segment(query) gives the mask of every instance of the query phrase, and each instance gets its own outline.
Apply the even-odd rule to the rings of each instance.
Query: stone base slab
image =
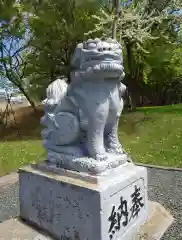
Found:
[[[127,163],[120,166],[116,168],[108,169],[100,174],[98,175],[91,173],[74,171],[72,170],[63,169],[65,168],[56,167],[56,165],[51,163],[47,161],[44,161],[37,164],[32,164],[31,167],[36,170],[47,173],[51,173],[67,177],[84,181],[88,183],[99,184],[105,184],[114,180],[112,179],[121,175],[122,175],[123,179],[129,171],[131,172],[136,170],[136,166],[132,163]]]
[[[124,165],[131,161],[131,160],[128,155],[124,153],[119,155],[112,153],[107,153],[107,160],[101,161],[96,160],[90,157],[88,157],[84,156],[81,150],[76,148],[66,147],[62,146],[61,148],[63,152],[64,147],[65,148],[65,153],[58,152],[49,150],[48,148],[48,161],[56,166],[56,165],[60,166],[60,168],[77,171],[83,171],[87,173],[100,174],[105,171],[116,168],[121,165]],[[72,151],[72,153],[66,152],[67,151]],[[78,151],[80,150],[81,152]]]
[[[156,202],[149,202],[149,218],[147,222],[141,227],[139,236],[140,236],[139,240],[156,240],[161,239],[163,235],[166,231],[171,225],[174,221],[174,219],[173,217],[168,210],[167,210],[160,204]]]
[[[110,174],[104,176],[105,180],[99,182],[91,182],[84,178],[76,178],[68,174],[61,175],[50,172],[41,171],[30,166],[23,168],[19,170],[20,187],[20,217],[25,220],[32,223],[41,229],[48,231],[51,235],[60,240],[128,240],[132,240],[136,237],[141,226],[147,221],[148,215],[147,182],[147,172],[146,168],[137,166],[127,167],[122,171],[115,172],[115,174]]]

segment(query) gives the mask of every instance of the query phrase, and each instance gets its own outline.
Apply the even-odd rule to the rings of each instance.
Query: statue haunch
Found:
[[[78,44],[71,62],[72,69],[71,74],[71,84],[67,86],[66,81],[59,79],[49,85],[47,92],[47,98],[44,102],[45,110],[45,114],[42,120],[42,124],[47,128],[43,130],[44,144],[48,150],[59,152],[64,152],[72,148],[77,149],[83,153],[83,156],[87,156],[99,161],[106,160],[109,152],[117,155],[123,154],[123,150],[119,142],[117,131],[119,118],[123,108],[123,103],[122,96],[126,88],[121,82],[124,76],[122,49],[119,43],[112,39],[101,41],[100,39],[90,40],[86,42]]]

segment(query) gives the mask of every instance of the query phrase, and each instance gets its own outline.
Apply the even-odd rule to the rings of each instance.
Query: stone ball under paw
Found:
[[[54,130],[58,131],[59,135],[59,144],[61,145],[65,145],[70,144],[75,141],[77,140],[77,139],[80,135],[80,125],[78,120],[76,116],[71,113],[63,112],[62,112],[55,115],[54,121],[56,129]]]

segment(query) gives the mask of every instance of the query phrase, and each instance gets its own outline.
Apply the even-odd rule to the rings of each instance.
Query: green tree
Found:
[[[117,19],[116,36],[119,41],[123,43],[126,51],[126,58],[128,67],[128,71],[126,77],[126,83],[128,87],[129,92],[131,101],[131,106],[132,110],[136,110],[137,93],[139,82],[139,80],[143,80],[143,70],[144,65],[143,60],[148,52],[147,45],[151,40],[154,44],[154,39],[162,38],[164,42],[167,41],[173,42],[175,38],[170,36],[175,35],[175,26],[181,24],[181,15],[175,14],[175,10],[176,10],[182,7],[182,3],[179,1],[163,1],[162,0],[163,4],[157,4],[157,1],[143,0],[138,1],[138,0],[133,1],[127,4],[125,0],[121,2],[121,7],[119,13],[119,18]],[[116,10],[107,10],[102,8],[100,11],[100,15],[94,17],[99,20],[95,25],[94,31],[89,31],[88,34],[95,32],[102,31],[104,32],[103,36],[111,36],[113,23],[116,19]]]
[[[25,6],[29,15],[28,21],[31,34],[31,48],[26,57],[28,64],[25,73],[30,86],[29,90],[35,94],[38,97],[42,99],[45,93],[45,89],[55,78],[60,76],[65,77],[70,80],[69,72],[70,68],[70,59],[77,43],[85,39],[84,33],[92,29],[97,20],[92,16],[94,12],[96,12],[95,4],[91,3],[77,5],[74,0],[46,0],[36,5],[36,1],[28,2]],[[91,33],[91,37],[95,35]]]
[[[158,39],[158,43],[159,44],[147,46],[150,51],[150,55],[145,56],[144,77],[144,81],[140,83],[140,95],[146,98],[154,105],[163,105],[178,102],[181,97],[181,92],[179,87],[181,84],[182,70],[181,72],[182,57],[179,53],[182,47],[178,44],[164,43],[159,41],[161,39]],[[178,85],[178,90],[177,88]]]
[[[5,80],[7,80],[20,90],[23,95],[24,95],[35,110],[36,110],[35,103],[31,98],[26,90],[24,79],[24,74],[26,66],[26,62],[24,56],[25,51],[28,47],[28,43],[26,39],[26,25],[24,19],[25,16],[20,4],[16,1],[10,0],[12,1],[1,1],[0,4],[0,76],[0,80],[4,82],[5,84]]]

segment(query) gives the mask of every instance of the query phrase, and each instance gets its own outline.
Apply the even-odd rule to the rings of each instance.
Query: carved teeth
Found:
[[[99,70],[106,71],[112,71],[112,70],[121,72],[122,70],[123,72],[123,68],[122,66],[118,64],[113,64],[115,63],[111,64],[103,63],[102,64],[98,64],[93,67],[93,70],[96,71],[101,71]]]

